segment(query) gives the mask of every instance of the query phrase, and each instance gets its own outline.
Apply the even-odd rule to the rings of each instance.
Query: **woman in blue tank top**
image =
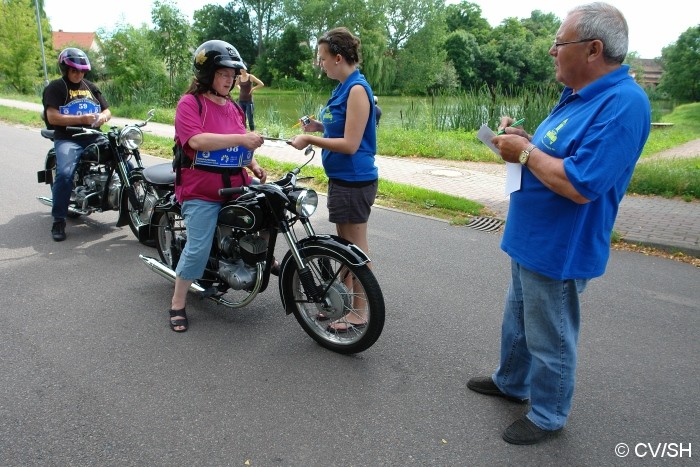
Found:
[[[329,221],[335,223],[338,235],[368,252],[367,224],[378,186],[378,170],[375,164],[376,144],[376,126],[373,91],[358,69],[360,62],[360,40],[343,26],[329,31],[318,39],[318,64],[329,78],[339,81],[325,107],[320,114],[320,121],[312,119],[302,127],[305,133],[323,132],[323,137],[307,134],[297,135],[290,140],[290,145],[301,150],[310,144],[322,148],[322,160],[325,171],[329,178],[328,199]],[[359,316],[347,316],[329,325],[332,330],[342,332],[363,326],[365,322]]]

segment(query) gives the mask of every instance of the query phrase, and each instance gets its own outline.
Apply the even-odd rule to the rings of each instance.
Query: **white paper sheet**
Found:
[[[507,198],[511,193],[520,189],[522,166],[518,163],[514,163],[506,162],[506,172],[505,195]],[[477,132],[477,138],[485,144],[496,154],[500,157],[500,151],[495,147],[491,141],[496,135],[486,124],[483,124]]]

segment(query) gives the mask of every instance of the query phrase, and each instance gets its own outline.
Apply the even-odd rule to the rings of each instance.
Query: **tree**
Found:
[[[299,80],[303,79],[303,73],[301,67],[302,63],[311,57],[310,47],[301,45],[302,39],[298,29],[294,26],[288,26],[284,31],[280,39],[270,53],[271,58],[269,66],[276,71],[272,74],[279,78],[291,78],[295,80]]]
[[[104,51],[105,66],[109,73],[111,88],[110,100],[116,103],[149,102],[159,102],[162,98],[170,96],[171,90],[167,84],[168,78],[164,63],[159,53],[155,48],[146,25],[136,28],[130,25],[120,25],[104,43]]]
[[[191,66],[191,44],[190,25],[186,18],[172,2],[172,0],[155,0],[151,14],[155,29],[152,35],[156,49],[162,54],[168,72],[171,92],[169,96],[170,103],[174,103],[180,93],[176,91],[176,82],[181,82],[189,79]]]
[[[448,35],[445,44],[447,58],[452,64],[455,72],[462,87],[466,89],[479,87],[483,82],[478,75],[477,65],[480,59],[480,48],[475,37],[461,28],[454,31]]]
[[[0,0],[0,77],[13,88],[20,93],[30,93],[41,76],[42,65],[41,58],[41,48],[38,38],[38,30],[34,3],[26,0]],[[47,23],[42,20],[42,26],[48,31]]]
[[[442,73],[447,60],[446,53],[443,47],[446,35],[444,17],[441,10],[437,10],[428,19],[422,29],[411,35],[404,46],[397,55],[397,63],[396,84],[399,91],[408,94],[425,94],[436,85],[438,74]]]
[[[546,14],[539,10],[533,10],[530,17],[522,20],[521,23],[525,28],[532,32],[535,37],[546,37],[550,39],[550,42],[553,42],[556,34],[562,22],[552,13],[548,13]]]
[[[252,19],[255,25],[255,30],[257,41],[257,52],[256,56],[260,56],[263,52],[266,44],[282,30],[285,24],[285,19],[283,15],[283,3],[273,0],[235,0],[235,4],[240,5],[242,9],[253,12]]]
[[[487,20],[482,17],[482,11],[479,5],[465,1],[458,4],[451,4],[446,6],[446,25],[448,33],[455,32],[461,30],[472,35],[476,39],[477,43],[482,44],[487,42],[492,29]]]
[[[664,65],[664,69],[659,86],[659,91],[666,92],[669,96],[682,102],[695,102],[700,101],[700,24],[690,28],[681,34],[676,43],[662,49],[662,61]]]
[[[384,3],[385,9],[384,13],[385,19],[384,23],[388,40],[387,46],[389,50],[397,51],[405,45],[409,39],[419,32],[423,30],[429,22],[435,23],[436,15],[442,15],[444,8],[444,4],[443,0],[397,0]],[[440,16],[442,22],[444,18]]]
[[[256,47],[250,19],[247,11],[243,8],[236,10],[233,1],[224,7],[212,4],[206,5],[201,9],[194,12],[192,29],[196,44],[200,44],[206,41],[215,39],[224,41],[234,45],[248,66],[255,64],[258,52]]]

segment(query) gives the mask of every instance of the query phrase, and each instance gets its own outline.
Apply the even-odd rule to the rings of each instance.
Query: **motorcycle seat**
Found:
[[[175,173],[172,167],[172,163],[164,163],[144,168],[143,173],[144,179],[150,183],[160,185],[173,185],[175,181]]]
[[[52,140],[54,139],[54,130],[42,129],[40,131],[42,136],[45,138]]]

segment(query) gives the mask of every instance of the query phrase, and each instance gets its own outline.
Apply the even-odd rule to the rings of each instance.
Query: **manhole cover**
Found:
[[[490,217],[474,217],[466,226],[477,230],[489,232],[496,231],[504,224],[504,220]]]
[[[456,170],[444,169],[438,169],[434,170],[431,170],[430,173],[431,175],[454,178],[463,176],[464,175],[460,172]]]

